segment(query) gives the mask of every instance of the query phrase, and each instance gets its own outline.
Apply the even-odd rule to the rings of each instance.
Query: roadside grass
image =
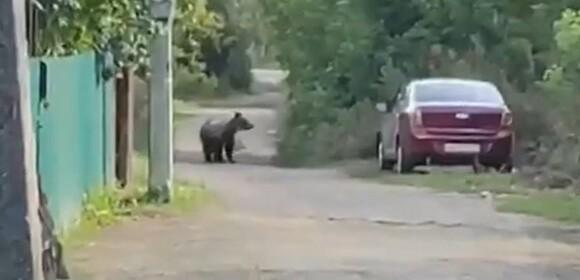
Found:
[[[480,193],[486,191],[498,194],[513,194],[526,192],[524,189],[519,187],[512,176],[494,173],[484,174],[471,174],[466,171],[462,172],[458,171],[441,171],[437,170],[426,174],[395,175],[393,174],[385,176],[381,176],[378,180],[386,184],[414,186],[426,186],[438,191],[447,192],[454,192],[467,194],[472,193]]]
[[[468,169],[458,169],[436,168],[420,173],[405,175],[400,175],[390,172],[380,172],[375,164],[367,162],[356,162],[346,166],[347,173],[353,177],[372,181],[387,185],[429,188],[438,192],[449,192],[465,194],[480,194],[484,193],[493,194],[496,199],[496,209],[501,212],[521,214],[540,217],[550,220],[574,224],[580,224],[580,197],[571,191],[541,190],[527,187],[525,181],[513,175],[496,173],[474,174]]]
[[[193,118],[197,116],[197,114],[193,113],[175,112],[174,113],[174,126],[178,125],[182,122],[189,119]]]
[[[134,162],[133,185],[123,189],[115,187],[105,187],[97,188],[87,194],[84,198],[82,212],[76,224],[60,235],[64,247],[68,249],[81,247],[94,240],[101,230],[125,221],[138,219],[186,215],[190,214],[213,199],[212,195],[206,190],[203,184],[180,181],[175,181],[172,190],[172,201],[167,204],[158,204],[147,200],[147,175],[146,171],[147,161],[141,157],[137,157]]]
[[[553,192],[540,192],[526,196],[507,196],[498,198],[497,209],[502,212],[523,214],[541,217],[570,224],[580,224],[580,197],[569,193],[563,192],[559,193]]]
[[[181,122],[196,116],[197,114],[196,112],[199,107],[196,103],[188,101],[189,102],[178,100],[174,100],[173,104],[174,108],[173,112],[174,120],[174,125],[178,125]]]
[[[464,169],[432,168],[419,170],[415,173],[402,175],[387,171],[380,171],[375,164],[367,162],[359,162],[347,165],[346,170],[349,175],[356,178],[366,179],[389,185],[419,187],[425,187],[442,192],[453,192],[466,194],[475,193],[480,193],[485,191],[497,194],[525,194],[529,191],[521,186],[514,176],[510,175],[491,172],[482,174],[474,174],[470,170]]]

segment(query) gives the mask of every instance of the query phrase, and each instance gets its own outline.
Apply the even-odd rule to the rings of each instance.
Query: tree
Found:
[[[148,0],[109,0],[103,1],[85,0],[50,1],[42,0],[42,11],[41,37],[38,47],[40,54],[53,56],[75,54],[81,52],[92,50],[113,52],[117,67],[122,67],[126,66],[144,69],[148,66],[149,52],[149,42],[152,35],[159,31],[159,25],[149,16]],[[223,25],[222,20],[214,13],[206,9],[206,0],[184,0],[178,2],[174,27],[176,55],[177,63],[193,72],[200,72],[204,65],[199,64],[200,52],[200,42],[206,39],[214,40],[220,37],[220,30]]]
[[[205,70],[206,75],[218,77],[220,86],[219,90],[223,93],[229,92],[230,88],[243,91],[248,90],[251,84],[252,78],[251,74],[252,62],[247,52],[251,44],[252,38],[241,17],[248,12],[241,9],[246,0],[236,0],[232,1],[220,0],[211,0],[207,3],[209,9],[219,15],[223,22],[222,28],[220,30],[222,36],[216,40],[205,39],[202,43],[202,56],[201,61],[205,63],[207,67]]]
[[[578,91],[567,89],[564,85],[547,87],[543,80],[545,71],[549,69],[551,80],[577,81],[577,40],[575,15],[569,11],[553,26],[566,8],[580,9],[580,0],[467,0],[463,1],[449,0],[360,0],[288,1],[260,0],[272,31],[271,41],[279,51],[278,59],[283,67],[290,71],[289,83],[291,90],[286,126],[295,142],[308,142],[322,122],[333,126],[339,125],[337,116],[341,110],[346,110],[367,99],[375,100],[387,98],[408,79],[444,75],[449,75],[490,80],[505,88],[506,97],[517,111],[529,106],[522,103],[521,95],[539,92]],[[576,104],[570,97],[558,98],[559,103]],[[570,112],[562,109],[557,115],[566,120]],[[534,108],[534,113],[544,115],[544,108]],[[543,83],[543,88],[537,89],[538,82]],[[544,131],[547,136],[552,132]]]

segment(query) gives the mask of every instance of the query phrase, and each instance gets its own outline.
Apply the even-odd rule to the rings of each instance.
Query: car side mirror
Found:
[[[388,111],[388,107],[387,103],[378,103],[376,104],[376,108],[379,112],[383,113],[387,113]]]

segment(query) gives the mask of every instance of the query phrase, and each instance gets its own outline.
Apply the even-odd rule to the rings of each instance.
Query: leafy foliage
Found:
[[[520,147],[536,151],[543,145],[544,157],[555,157],[554,152],[562,145],[569,145],[568,137],[580,130],[580,120],[574,112],[579,100],[577,96],[580,65],[580,18],[578,12],[580,1],[576,0],[429,0],[326,0],[320,1],[298,0],[290,1],[260,0],[272,31],[272,40],[279,52],[279,62],[291,73],[288,81],[291,91],[286,120],[286,130],[280,146],[281,152],[292,146],[290,155],[304,155],[303,162],[313,154],[309,146],[298,143],[311,143],[321,126],[340,130],[344,121],[337,116],[361,102],[386,100],[410,79],[433,76],[454,76],[489,80],[500,86],[515,112],[520,136]],[[578,165],[578,158],[563,165]]]
[[[213,76],[218,78],[221,86],[218,90],[222,93],[229,93],[230,89],[246,91],[250,88],[252,80],[251,72],[252,62],[247,52],[253,39],[251,34],[244,23],[244,19],[240,16],[251,11],[241,11],[241,7],[245,7],[245,3],[251,0],[209,0],[208,4],[208,8],[217,14],[223,19],[222,34],[218,41],[206,40],[202,41],[202,50],[203,56],[202,60],[207,66],[205,73],[209,76]]]
[[[209,10],[205,0],[189,0],[185,1],[177,1],[178,4],[175,21],[173,28],[174,46],[174,55],[179,65],[187,69],[193,74],[202,73],[206,66],[200,63],[202,53],[201,45],[203,41],[209,41],[216,44],[223,35],[221,30],[224,28],[224,20],[217,14]]]
[[[42,23],[41,38],[38,48],[40,54],[54,56],[74,54],[90,50],[109,51],[113,53],[117,66],[131,66],[148,67],[149,43],[152,35],[162,31],[162,24],[155,22],[149,12],[148,0],[108,0],[104,1],[94,0],[61,0],[59,1],[43,1]],[[199,62],[200,54],[200,41],[205,40],[217,40],[221,35],[220,31],[223,26],[223,21],[219,16],[207,9],[205,0],[183,0],[177,2],[175,21],[173,26],[174,38],[174,51],[178,65],[189,68],[193,73],[200,72],[203,67]]]
[[[149,56],[150,40],[153,35],[160,32],[168,32],[161,23],[156,22],[149,13],[149,0],[58,0],[54,1],[44,0],[38,2],[41,11],[41,37],[35,51],[40,55],[53,56],[68,55],[93,50],[112,53],[117,67],[136,67],[143,76],[149,65]],[[227,86],[237,89],[248,90],[251,80],[251,61],[246,52],[252,39],[241,24],[241,20],[235,17],[239,1],[205,0],[178,0],[176,4],[175,19],[172,28],[174,44],[173,48],[174,58],[179,69],[186,69],[191,75],[190,79],[209,85],[208,76],[222,77]]]

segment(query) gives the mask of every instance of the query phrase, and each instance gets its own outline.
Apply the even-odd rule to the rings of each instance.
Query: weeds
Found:
[[[61,235],[65,247],[76,247],[81,246],[92,240],[99,231],[103,229],[128,219],[137,219],[147,217],[155,217],[167,215],[179,215],[191,213],[198,207],[211,199],[210,195],[202,184],[179,181],[175,182],[171,192],[172,201],[167,204],[153,204],[147,198],[147,161],[141,157],[137,157],[134,162],[133,185],[123,189],[111,186],[96,188],[88,193],[83,199],[82,212],[76,225]]]

